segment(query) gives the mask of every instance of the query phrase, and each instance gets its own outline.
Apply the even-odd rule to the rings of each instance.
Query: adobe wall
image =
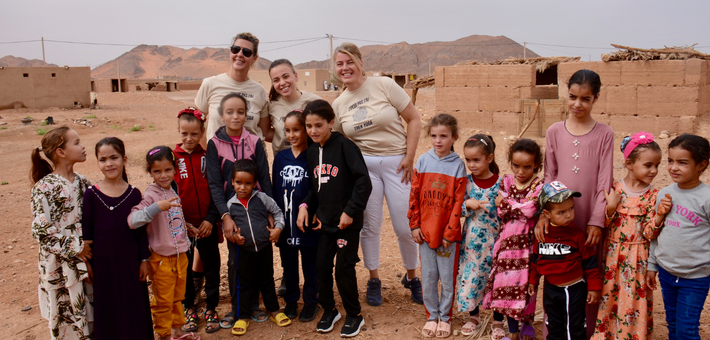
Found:
[[[90,67],[2,67],[0,71],[0,109],[21,107],[36,108],[63,107],[73,107],[76,103],[88,107],[90,103],[91,80]]]
[[[653,60],[644,62],[638,61],[588,62],[563,63],[558,66],[559,98],[568,98],[568,80],[575,71],[582,69],[591,69],[600,75],[602,86],[599,97],[592,113],[601,121],[611,125],[617,132],[632,133],[641,129],[657,134],[666,129],[672,133],[694,132],[695,119],[710,112],[710,77],[708,77],[708,61],[699,59],[688,60]]]

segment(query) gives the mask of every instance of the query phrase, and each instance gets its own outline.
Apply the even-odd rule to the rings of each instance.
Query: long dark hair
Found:
[[[125,146],[122,140],[116,137],[107,137],[102,139],[96,144],[95,149],[95,156],[98,157],[98,152],[101,146],[107,145],[113,147],[115,151],[119,153],[122,157],[126,157]],[[128,179],[126,171],[125,162],[122,171],[122,179],[128,183]]]
[[[53,171],[53,166],[46,160],[42,158],[40,153],[44,154],[46,158],[56,165],[56,160],[54,159],[56,150],[65,147],[66,141],[66,134],[71,129],[67,126],[62,126],[51,130],[44,135],[40,142],[40,146],[33,149],[31,153],[31,161],[30,180],[34,184]]]
[[[157,146],[151,149],[146,155],[146,161],[147,171],[150,173],[152,165],[156,162],[164,160],[169,160],[177,171],[177,161],[175,156],[171,148],[167,146]]]
[[[469,148],[474,148],[479,147],[483,151],[486,156],[494,155],[496,146],[493,140],[492,136],[488,135],[481,134],[477,134],[472,136],[466,141],[464,145],[464,149]],[[494,156],[492,161],[489,165],[489,170],[493,173],[497,175],[501,172],[500,171]]]
[[[313,144],[313,140],[311,138],[306,132],[305,122],[305,118],[302,111],[300,110],[293,110],[286,115],[284,119],[284,122],[290,118],[293,117],[297,119],[303,130],[306,135],[307,141],[307,146],[309,146]]]
[[[669,145],[669,149],[677,147],[684,149],[691,153],[693,159],[697,165],[705,161],[706,165],[703,172],[707,169],[708,162],[710,162],[710,144],[706,138],[700,136],[689,134],[682,134],[671,141]]]
[[[582,69],[575,72],[570,78],[568,84],[568,91],[573,84],[577,84],[581,86],[588,86],[591,88],[592,92],[595,97],[600,93],[602,82],[601,84],[600,76],[595,72],[591,70],[586,69]]]
[[[285,59],[278,59],[274,61],[273,61],[270,66],[268,70],[268,72],[270,79],[274,79],[271,76],[271,70],[276,67],[280,65],[288,65],[290,68],[293,74],[295,75],[296,73],[295,69],[293,65],[289,60]],[[275,89],[272,81],[272,84],[269,93],[269,101],[273,101],[277,100],[280,96],[280,95]],[[296,90],[298,89],[293,89]]]

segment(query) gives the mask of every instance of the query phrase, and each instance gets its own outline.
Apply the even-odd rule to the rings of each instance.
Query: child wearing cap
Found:
[[[581,197],[580,193],[569,189],[558,180],[544,185],[539,195],[539,204],[542,209],[541,213],[550,221],[550,230],[543,243],[536,240],[533,250],[528,289],[528,293],[532,295],[536,293],[540,277],[545,276],[543,304],[547,317],[548,339],[586,339],[586,304],[594,304],[598,302],[602,286],[595,252],[593,248],[585,245],[586,235],[574,225],[574,197]]]

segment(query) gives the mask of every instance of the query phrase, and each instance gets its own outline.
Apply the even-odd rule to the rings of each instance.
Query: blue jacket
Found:
[[[309,181],[311,177],[308,173],[307,154],[306,150],[300,153],[298,157],[294,157],[291,148],[280,151],[274,158],[272,172],[272,176],[273,198],[284,213],[285,227],[276,246],[309,247],[315,247],[320,233],[309,228],[303,233],[298,228],[296,223],[299,210],[299,206],[308,193],[309,189]],[[309,217],[311,218],[314,211],[311,207]]]

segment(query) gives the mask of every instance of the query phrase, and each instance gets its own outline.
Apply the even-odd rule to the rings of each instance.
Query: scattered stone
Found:
[[[7,125],[7,122],[0,122],[0,125]]]
[[[73,119],[73,123],[82,125],[90,127],[94,127],[92,120],[83,118],[79,118],[81,119]]]
[[[16,239],[12,239],[11,242],[13,243],[17,243],[18,240]]]
[[[12,248],[13,250],[13,246],[8,246],[7,248],[11,250]]]
[[[21,309],[23,310],[20,311],[25,312],[31,310],[32,308],[31,306],[27,306]]]
[[[670,137],[670,132],[667,130],[662,130],[659,136],[659,139],[665,139]]]
[[[459,334],[459,330],[455,329],[454,329],[452,334],[455,336],[458,336]]]

